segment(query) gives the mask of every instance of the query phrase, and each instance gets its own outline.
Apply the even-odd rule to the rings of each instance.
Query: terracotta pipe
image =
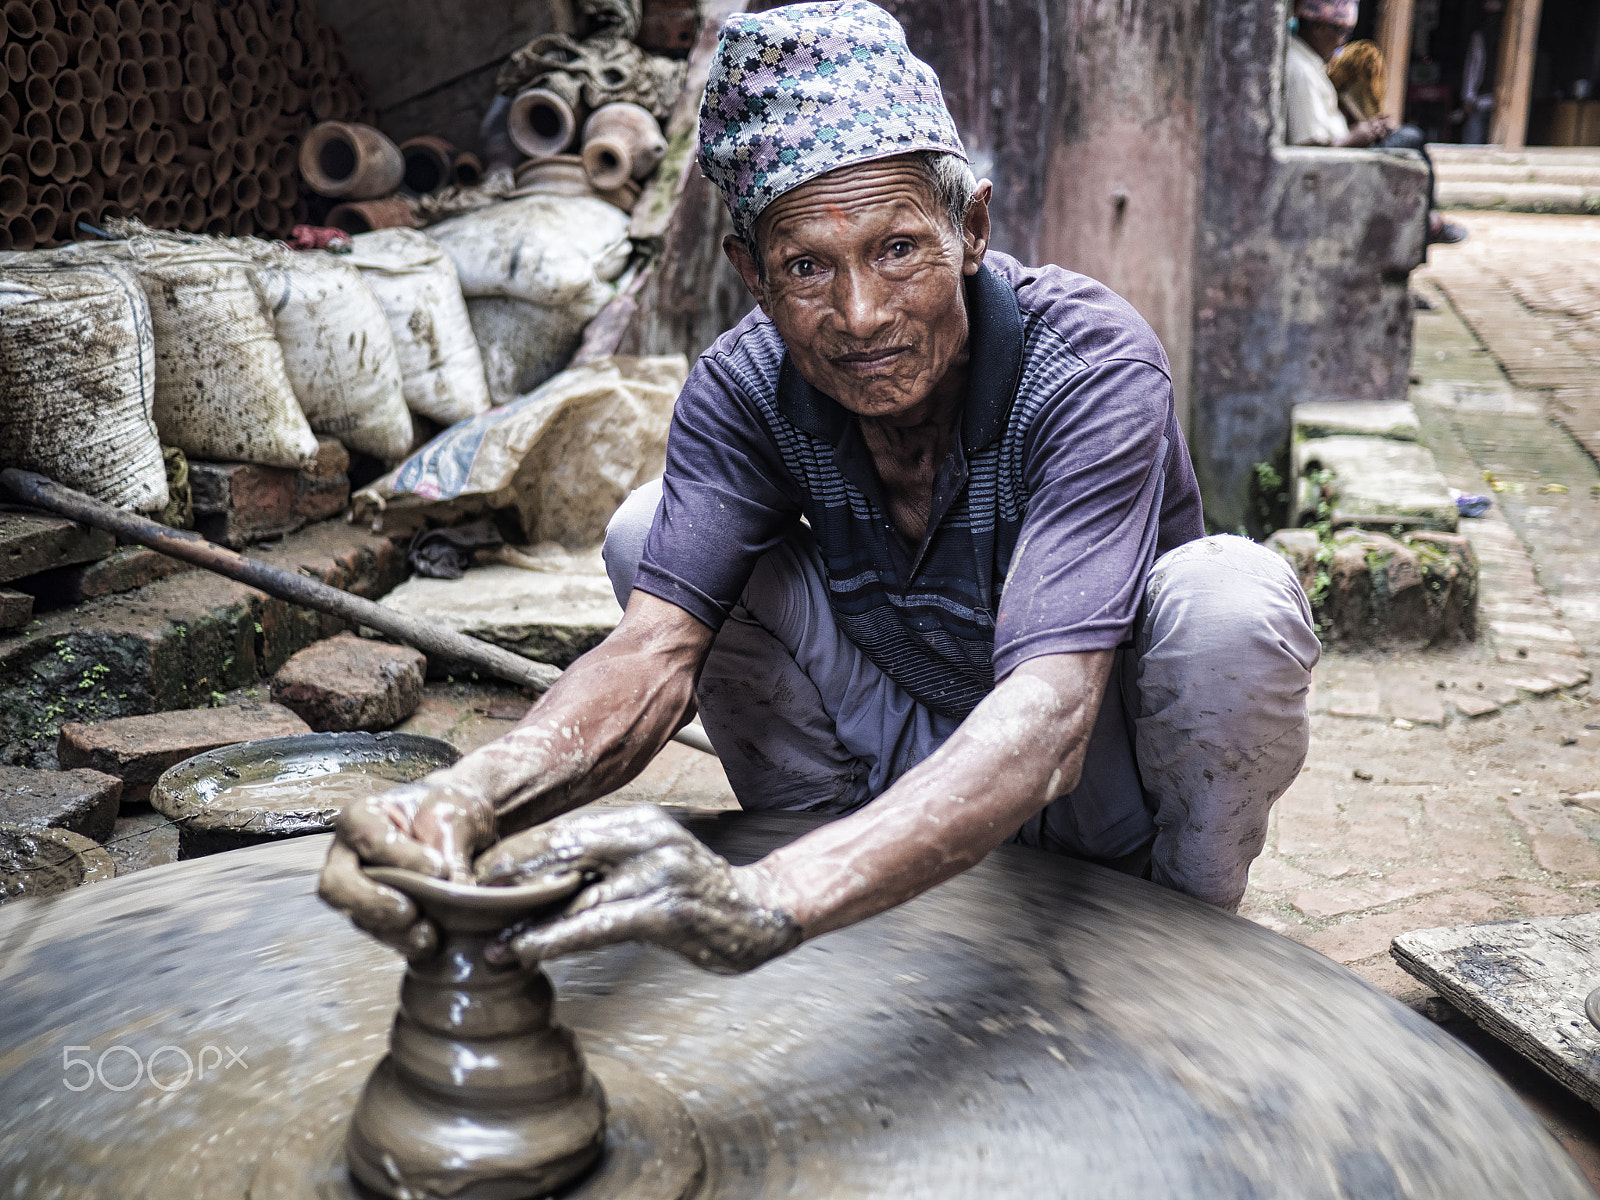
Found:
[[[247,173],[253,170],[255,157],[255,144],[241,137],[233,142],[230,148],[230,154],[235,171],[242,173]]]
[[[219,84],[212,87],[207,97],[206,109],[208,115],[212,122],[219,122],[228,118],[232,111],[232,102],[226,86]]]
[[[15,83],[20,83],[26,80],[28,72],[27,55],[26,48],[20,43],[13,41],[5,45],[4,56],[4,63],[7,76]]]
[[[66,22],[65,30],[70,45],[79,51],[83,45],[98,36],[91,13],[79,10],[70,14]]]
[[[8,221],[24,212],[28,199],[28,188],[19,176],[8,174],[0,177],[0,216]]]
[[[233,237],[251,237],[257,233],[254,219],[250,211],[236,211],[229,223],[229,231]]]
[[[154,129],[148,129],[137,134],[134,141],[132,156],[134,162],[141,166],[149,165],[154,159],[158,135]]]
[[[391,194],[399,185],[404,174],[404,161],[397,146],[379,131],[369,126],[355,123],[323,122],[310,130],[301,146],[299,157],[300,173],[312,189],[325,196],[355,200],[371,199]]]
[[[125,127],[129,116],[127,99],[114,91],[107,94],[102,102],[105,114],[106,126],[108,130],[117,130]]]
[[[208,209],[212,212],[222,212],[226,215],[231,214],[233,207],[233,192],[231,186],[225,182],[219,182],[214,187],[208,198]]]
[[[84,141],[77,141],[67,148],[71,155],[73,164],[72,171],[72,178],[82,178],[91,174],[94,163],[93,149]]]
[[[130,32],[122,32],[116,36],[117,59],[141,63],[144,57],[137,34]]]
[[[261,201],[260,187],[253,175],[240,175],[234,182],[232,192],[235,204],[240,210],[252,208]]]
[[[207,235],[223,237],[228,236],[231,232],[229,215],[226,209],[211,208],[208,212],[202,231]]]
[[[7,90],[0,90],[0,121],[14,128],[19,127],[22,120],[20,106],[14,94]]]
[[[253,142],[258,140],[265,134],[267,123],[267,114],[261,106],[253,105],[242,110],[239,122],[239,128],[241,137]]]
[[[310,88],[310,103],[313,116],[319,121],[331,120],[333,113],[333,96],[332,89],[325,83],[320,84],[316,83],[317,76],[313,76]]]
[[[63,203],[68,208],[74,210],[86,210],[92,208],[101,198],[101,194],[97,193],[93,185],[87,181],[81,181],[71,185],[64,195]]]
[[[169,195],[161,200],[161,224],[163,228],[177,228],[181,222],[183,203],[177,197]]]
[[[163,129],[155,134],[154,158],[157,163],[164,165],[171,163],[176,155],[176,140],[170,131]]]
[[[195,194],[201,196],[208,196],[212,190],[214,185],[212,170],[210,164],[206,162],[195,163],[191,168],[191,186]]]
[[[54,210],[44,206],[39,206],[32,209],[27,215],[33,229],[35,237],[35,243],[51,240],[57,219],[57,214]]]
[[[199,196],[191,193],[183,200],[179,223],[182,228],[190,232],[199,232],[204,225],[206,214],[205,204]]]
[[[272,157],[272,148],[264,141],[258,141],[252,144],[252,161],[250,170],[259,175],[269,171]]]
[[[91,34],[77,46],[74,53],[77,64],[80,71],[90,71],[98,75],[98,68],[100,64],[100,41],[98,37]]]
[[[186,53],[204,56],[206,52],[207,34],[198,24],[190,23],[182,29],[181,40]]]
[[[26,150],[26,160],[29,171],[34,175],[42,178],[51,176],[56,164],[56,148],[54,142],[47,138],[39,138],[31,141]]]
[[[21,248],[14,245],[9,224],[0,222],[0,251],[9,251]]]
[[[129,108],[128,121],[129,128],[136,133],[141,133],[150,129],[155,120],[155,106],[148,96],[141,95],[131,101]]]
[[[102,34],[97,38],[98,52],[103,79],[107,70],[114,71],[115,66],[118,62],[120,57],[116,36],[109,34]]]
[[[197,124],[203,121],[207,117],[206,96],[198,87],[188,86],[181,89],[180,96],[181,109],[185,117],[189,122]]]
[[[210,59],[198,54],[186,54],[183,59],[184,80],[205,92],[215,85],[217,80],[215,65]]]
[[[40,206],[58,209],[62,206],[65,194],[63,188],[54,184],[32,186],[29,190],[29,209]]]
[[[104,91],[99,73],[93,69],[80,67],[76,74],[83,101],[92,102],[103,99]]]
[[[216,154],[211,165],[211,176],[214,189],[221,188],[230,181],[234,173],[233,159],[231,149],[225,152]]]
[[[12,250],[32,250],[35,245],[35,235],[31,220],[24,214],[13,218],[7,225],[8,236]]]
[[[8,0],[3,9],[6,26],[11,36],[20,40],[32,39],[37,33],[38,29],[31,4],[24,0]]]
[[[280,178],[269,170],[257,174],[257,181],[263,202],[276,202],[281,194],[282,186]]]
[[[115,79],[117,91],[131,100],[144,94],[145,88],[145,76],[141,65],[137,62],[125,59],[117,64]]]
[[[159,32],[143,29],[136,35],[138,43],[140,56],[144,59],[159,58],[163,52],[163,48]]]
[[[0,155],[9,151],[16,140],[16,135],[13,127],[8,124],[0,123]]]
[[[54,80],[55,98],[58,103],[75,104],[83,99],[83,91],[82,82],[79,76],[75,71],[67,70],[59,73]]]
[[[119,29],[126,32],[137,32],[141,25],[141,18],[140,7],[135,0],[117,0],[115,8]]]
[[[109,180],[116,175],[121,166],[122,161],[121,138],[107,138],[99,144],[96,156],[98,171],[102,178]]]
[[[253,214],[256,224],[260,230],[270,233],[278,230],[282,221],[282,211],[276,204],[271,201],[263,199],[255,208]]]
[[[81,227],[85,225],[96,226],[96,209],[92,207],[73,208],[63,215],[63,224],[57,226],[57,241],[87,240],[95,236]],[[65,225],[65,233],[61,230]]]
[[[34,109],[29,112],[23,120],[21,127],[25,137],[31,141],[50,138],[54,131],[54,124],[49,111]]]
[[[268,46],[265,37],[259,32],[246,33],[243,39],[243,53],[241,57],[258,64],[268,52]]]
[[[147,59],[142,63],[141,70],[144,83],[144,89],[147,94],[163,91],[166,86],[166,73],[159,59]]]
[[[24,96],[31,110],[44,112],[54,107],[55,97],[53,82],[48,76],[35,75],[29,77],[24,89]]]
[[[532,88],[524,91],[513,99],[508,115],[507,131],[514,145],[528,157],[545,157],[562,153],[573,141],[578,129],[579,115],[565,99],[554,92],[543,88]]]
[[[452,180],[457,186],[476,186],[482,183],[484,178],[484,171],[481,159],[471,152],[459,152],[453,165]]]
[[[189,146],[189,132],[188,127],[182,124],[173,124],[167,127],[173,138],[174,146],[174,159],[182,156],[187,150]]]
[[[56,144],[55,148],[56,156],[53,169],[50,173],[50,178],[58,184],[66,184],[76,176],[76,160],[69,145]]]
[[[213,33],[207,37],[207,57],[215,64],[223,64],[229,62],[231,57],[226,46],[222,39]]]
[[[56,24],[55,5],[49,0],[32,0],[31,9],[36,29],[41,36],[55,29]]]
[[[141,172],[137,169],[124,168],[118,175],[108,181],[108,197],[124,209],[131,208],[138,202],[140,195]]]
[[[255,9],[247,3],[235,5],[231,10],[235,22],[241,34],[259,33],[259,22]]]
[[[139,193],[140,199],[146,202],[159,198],[163,189],[164,175],[160,167],[153,162],[145,164],[139,178]]]
[[[91,6],[89,10],[94,26],[95,33],[100,36],[113,35],[118,32],[119,26],[115,8],[110,5],[102,3]]]
[[[61,142],[70,145],[82,138],[85,127],[85,119],[82,107],[76,103],[60,104],[52,111],[55,128]]]
[[[295,148],[287,143],[280,143],[273,148],[270,165],[272,171],[280,177],[293,174],[297,168]]]
[[[292,37],[285,41],[280,49],[279,56],[286,69],[291,72],[301,70],[306,64],[304,46],[298,38]]]
[[[392,196],[383,199],[341,203],[330,210],[325,219],[327,225],[354,234],[389,228],[417,228],[418,222],[413,206],[404,197]]]
[[[240,55],[233,59],[230,86],[236,105],[242,108],[249,104],[255,92],[259,73],[259,64],[253,59]]]
[[[164,56],[160,61],[160,66],[163,73],[163,87],[170,92],[175,92],[182,86],[184,79],[181,63],[176,56]]]
[[[30,71],[36,75],[52,77],[62,65],[55,49],[50,42],[41,39],[33,43],[28,52],[28,62]]]
[[[159,5],[162,31],[176,33],[182,25],[182,14],[176,4],[168,2]]]
[[[159,4],[147,1],[140,5],[141,27],[145,30],[159,33],[162,27],[162,17]]]
[[[182,40],[176,32],[164,31],[160,33],[161,57],[166,58],[179,59],[183,52]]]
[[[648,110],[632,103],[615,103],[600,107],[589,117],[584,126],[582,158],[586,174],[597,190],[612,190],[631,180],[642,180],[658,165],[665,153],[666,142],[655,119]]]

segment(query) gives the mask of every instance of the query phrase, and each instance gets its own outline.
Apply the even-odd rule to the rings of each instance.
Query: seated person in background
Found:
[[[1289,38],[1285,68],[1286,141],[1289,145],[1412,149],[1421,154],[1429,172],[1428,243],[1455,243],[1464,240],[1468,233],[1462,225],[1446,221],[1433,205],[1434,173],[1421,132],[1412,126],[1397,127],[1390,117],[1374,112],[1352,126],[1341,109],[1341,90],[1330,76],[1331,66],[1354,28],[1359,0],[1298,0],[1295,9],[1299,29]],[[1354,103],[1380,94],[1383,63],[1376,46],[1367,42],[1340,76],[1366,74],[1367,86],[1343,89]]]

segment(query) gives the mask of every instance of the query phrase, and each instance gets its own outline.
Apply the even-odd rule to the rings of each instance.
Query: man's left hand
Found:
[[[657,807],[644,806],[623,810],[591,810],[550,821],[503,840],[480,856],[475,870],[480,884],[517,884],[576,870],[595,878],[556,919],[508,931],[487,950],[488,960],[532,962],[627,941],[646,941],[672,949],[703,968],[723,973],[745,972],[796,946],[803,936],[797,921],[776,898],[776,888],[758,865],[735,867],[706,847]]]

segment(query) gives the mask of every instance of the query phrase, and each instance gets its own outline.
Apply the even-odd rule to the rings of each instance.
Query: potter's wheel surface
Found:
[[[644,1093],[659,1087],[689,1118],[704,1161],[696,1197],[1032,1197],[1333,1200],[1575,1198],[1593,1195],[1568,1159],[1496,1076],[1431,1025],[1324,958],[1255,925],[1111,872],[1009,846],[931,894],[739,978],[710,977],[662,951],[629,946],[549,964],[563,1020],[619,1080],[637,1079],[639,1121],[675,1119]],[[0,910],[0,1176],[20,1197],[235,1198],[281,1191],[299,1152],[309,1177],[386,1043],[402,963],[317,902],[312,890],[328,841],[316,836],[184,863]],[[740,813],[691,823],[695,833],[735,861],[749,861],[811,826],[807,818]],[[161,1091],[146,1079],[117,1092],[153,1054]],[[208,1045],[206,1076],[172,1088]],[[345,1194],[308,1180],[302,1196]],[[64,1067],[64,1054],[102,1068]]]

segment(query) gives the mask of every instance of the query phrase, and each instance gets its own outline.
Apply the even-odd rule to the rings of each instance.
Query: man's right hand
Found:
[[[353,803],[342,812],[336,824],[336,838],[319,880],[319,895],[326,903],[348,916],[355,925],[416,961],[429,957],[438,949],[438,931],[431,922],[422,919],[414,902],[395,889],[374,882],[362,869],[363,864],[401,867],[436,877],[471,883],[473,857],[496,839],[496,820],[493,805],[483,797],[446,783],[431,783],[426,779]]]
[[[1352,127],[1347,137],[1341,144],[1353,148],[1369,147],[1380,143],[1394,131],[1395,124],[1391,118],[1380,115]]]

